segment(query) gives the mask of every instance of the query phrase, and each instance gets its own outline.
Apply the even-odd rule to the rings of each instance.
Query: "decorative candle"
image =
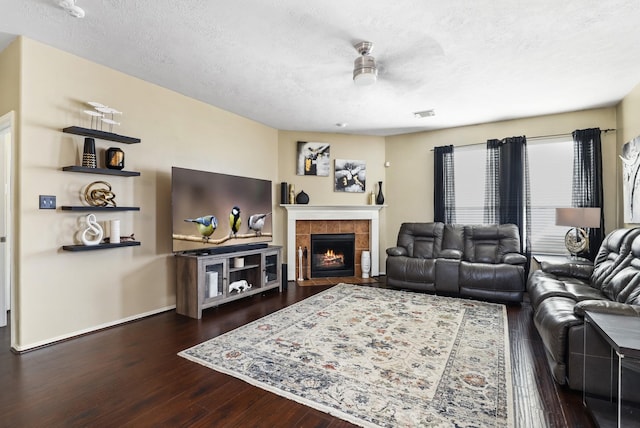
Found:
[[[109,242],[113,244],[121,243],[120,242],[120,220],[111,220],[110,223],[110,237]]]

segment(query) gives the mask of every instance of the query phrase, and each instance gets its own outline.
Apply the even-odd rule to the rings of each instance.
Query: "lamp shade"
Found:
[[[600,208],[583,207],[581,208],[556,208],[556,220],[555,224],[561,226],[581,227],[598,228],[600,227]]]

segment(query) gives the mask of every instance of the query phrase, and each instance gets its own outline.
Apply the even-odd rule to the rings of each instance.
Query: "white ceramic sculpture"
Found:
[[[94,214],[90,214],[86,216],[87,229],[84,230],[81,236],[81,240],[84,245],[89,246],[98,245],[102,241],[104,233],[103,229],[97,221]]]
[[[252,284],[247,284],[249,283],[245,280],[239,280],[233,282],[229,284],[229,294],[233,291],[237,291],[239,293],[247,290],[248,289],[252,288]]]

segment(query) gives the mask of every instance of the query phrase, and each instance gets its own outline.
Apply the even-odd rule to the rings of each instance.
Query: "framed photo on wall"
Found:
[[[300,140],[297,144],[297,175],[324,176],[329,176],[330,164],[330,145],[326,143],[316,142],[301,142]]]
[[[640,191],[639,187],[640,183],[640,135],[623,145],[621,157],[622,161],[622,170],[624,214],[624,223],[640,223]]]
[[[353,192],[362,193],[365,191],[366,175],[366,161],[360,160],[350,160],[336,159],[334,175],[335,191],[340,192]]]

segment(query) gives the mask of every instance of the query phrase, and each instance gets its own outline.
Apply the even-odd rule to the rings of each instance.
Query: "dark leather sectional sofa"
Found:
[[[590,311],[640,317],[640,228],[615,230],[606,236],[593,263],[585,259],[569,260],[563,263],[542,262],[541,269],[534,272],[528,280],[527,289],[534,312],[534,323],[542,339],[550,368],[554,378],[560,384],[567,384],[571,389],[583,390],[584,342],[584,311]],[[611,375],[611,355],[609,346],[600,337],[589,337],[586,360],[588,376],[599,376],[602,381],[590,381],[588,385],[594,385],[588,392],[604,396],[608,396],[608,380]]]
[[[520,252],[520,238],[518,228],[514,224],[492,225],[452,225],[433,222],[431,223],[403,223],[398,234],[397,247],[387,248],[386,272],[387,284],[394,287],[505,302],[521,302],[525,291],[525,267],[527,260]]]

